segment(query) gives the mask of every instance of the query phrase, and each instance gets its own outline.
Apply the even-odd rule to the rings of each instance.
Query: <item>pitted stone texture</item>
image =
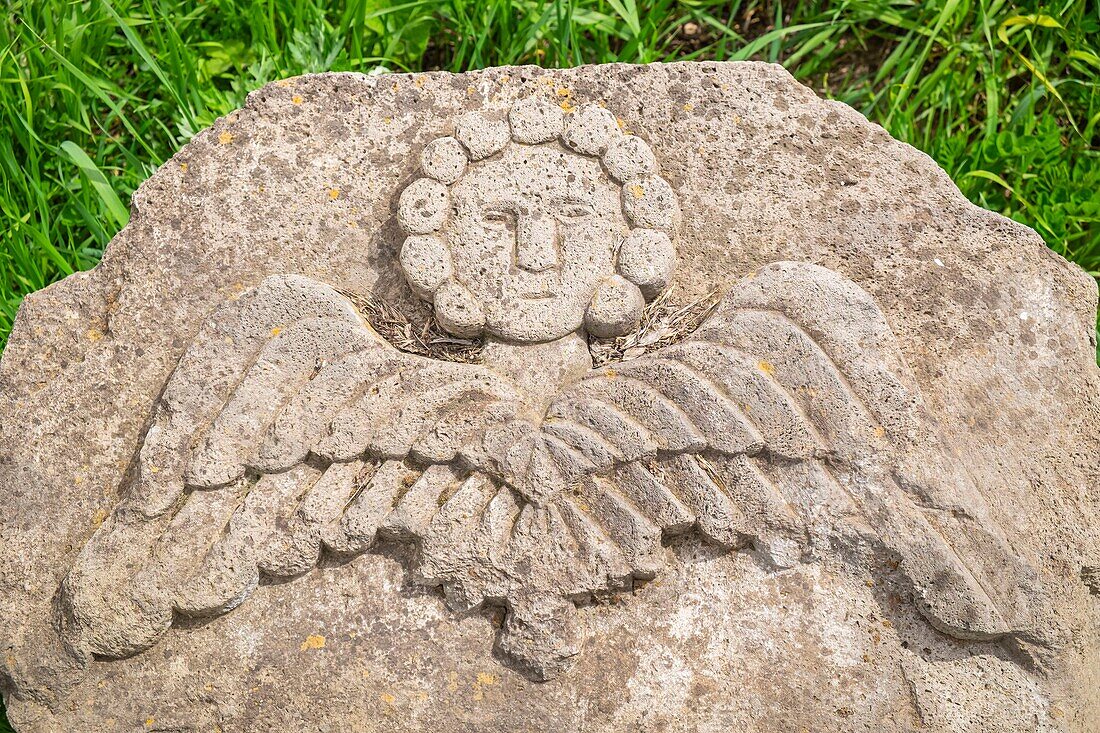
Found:
[[[433,141],[426,146],[421,156],[421,165],[424,172],[427,176],[445,184],[453,183],[462,175],[466,168],[468,161],[467,155],[459,141],[452,137],[444,137]]]
[[[408,282],[416,294],[426,300],[432,300],[437,289],[453,277],[454,271],[449,249],[438,237],[427,235],[414,235],[405,239],[400,252],[400,264]]]
[[[280,81],[251,96],[247,107],[200,134],[135,193],[130,226],[109,246],[102,264],[26,299],[0,366],[0,687],[17,730],[462,730],[1057,731],[1090,732],[1100,712],[1095,591],[1100,435],[1100,382],[1094,360],[1095,285],[1023,227],[969,205],[933,163],[840,104],[818,100],[777,67],[755,64],[681,64],[378,77],[339,74]],[[577,340],[485,348],[486,373],[463,385],[468,364],[406,370],[365,400],[421,399],[424,406],[387,423],[327,422],[310,396],[347,400],[345,376],[369,381],[388,375],[342,295],[300,298],[315,286],[292,286],[274,302],[314,308],[297,326],[282,306],[240,319],[267,276],[297,273],[348,294],[415,308],[400,266],[399,192],[420,174],[420,152],[473,108],[502,121],[520,99],[556,100],[565,88],[574,104],[601,101],[651,147],[685,214],[672,239],[679,256],[668,305],[685,308],[717,288],[731,293],[695,338],[722,345],[722,356],[685,341],[579,378]],[[175,470],[150,436],[179,437],[195,406],[230,398],[251,348],[271,349],[253,365],[260,390],[246,389],[193,478],[213,484],[230,465],[267,476],[232,525],[208,520],[236,506],[235,482],[198,491],[177,545],[157,562],[189,561],[218,525],[253,564],[245,575],[215,572],[211,588],[243,584],[249,597],[227,614],[148,629],[153,648],[122,659],[75,658],[56,631],[81,640],[88,616],[56,616],[65,573],[123,526],[145,538],[173,493]],[[482,516],[518,554],[505,574],[444,583],[445,604],[410,567],[443,577],[461,567],[450,528],[476,504],[484,486],[438,469],[418,475],[426,460],[443,461],[467,428],[494,437],[468,456],[518,485]],[[551,577],[588,586],[583,563],[560,562],[568,535],[631,587],[569,610],[550,599],[515,598],[516,616],[477,606],[478,583]],[[287,481],[311,481],[326,464],[315,455],[298,464],[298,435],[321,435],[320,455],[354,455],[363,439],[391,455],[433,409],[446,429],[420,434],[412,461],[340,466],[308,493],[300,514],[283,514],[302,494]],[[251,452],[243,419],[257,420],[261,394],[296,396],[268,443]],[[548,367],[522,384],[570,382],[570,390],[546,389],[547,406],[508,398],[509,375],[531,363]],[[591,517],[618,516],[611,535],[556,532],[563,499]],[[671,460],[707,435],[740,440],[750,464],[728,453],[684,465]],[[1040,592],[1020,588],[1016,571],[1003,572],[1003,545],[963,530],[976,524],[1003,532],[1012,562],[1037,567]],[[522,666],[526,648],[537,658],[573,658],[573,667],[540,684]],[[1016,588],[1028,608],[1000,599],[1001,618],[980,612],[970,570],[994,596]],[[576,485],[545,473],[545,456],[572,456],[563,445],[583,452]],[[440,505],[431,495],[440,486],[447,510],[420,554],[403,544]],[[139,585],[141,603],[110,610],[163,608],[166,574]],[[908,395],[922,395],[932,432],[907,434]],[[99,630],[104,650],[121,651],[137,627]],[[971,565],[939,576],[945,540]],[[744,430],[712,433],[706,420],[744,413]],[[138,564],[151,558],[144,540],[110,545]],[[556,436],[516,428],[550,410]],[[202,598],[199,583],[175,600],[194,607],[240,599]],[[986,641],[1001,623],[1030,625],[1027,633]],[[351,559],[381,525],[392,541]],[[864,420],[860,403],[890,406],[880,424]],[[259,517],[271,517],[293,543],[271,541]],[[844,277],[799,279],[810,261]],[[638,398],[656,389],[690,410]],[[555,511],[515,513],[525,496]],[[384,486],[405,501],[386,517]],[[317,569],[289,579],[324,545]],[[322,520],[344,510],[339,526]]]
[[[434,301],[436,317],[443,328],[460,337],[477,337],[485,326],[486,317],[478,302],[466,287],[454,281],[446,283],[436,291]]]
[[[597,104],[589,103],[580,106],[575,110],[566,127],[563,137],[565,144],[578,152],[590,155],[601,155],[623,135],[613,113]]]
[[[401,194],[398,209],[398,219],[403,229],[413,234],[428,234],[442,227],[447,217],[449,204],[446,186],[436,181],[425,177],[410,184]]]
[[[622,208],[628,218],[635,227],[658,229],[671,232],[676,226],[679,216],[675,195],[667,181],[659,176],[646,176],[627,181],[622,190]]]
[[[612,177],[621,182],[625,182],[639,177],[656,173],[657,167],[656,159],[651,149],[647,143],[635,135],[630,135],[623,138],[609,147],[603,158],[604,163]]]
[[[477,161],[490,156],[499,151],[510,139],[510,130],[507,121],[489,119],[478,113],[474,112],[462,116],[455,121],[455,136],[469,153],[471,160]]]
[[[528,144],[534,144],[552,141],[561,134],[564,123],[564,113],[560,106],[547,99],[539,97],[531,97],[516,103],[509,112],[509,119],[514,140]]]
[[[638,286],[645,298],[652,299],[668,286],[675,271],[676,263],[676,252],[667,234],[651,229],[635,229],[624,239],[618,254],[618,269],[625,278]]]
[[[615,275],[606,279],[597,286],[590,305],[586,313],[585,325],[589,333],[599,338],[607,338],[625,334],[637,328],[640,321],[645,303],[642,293],[637,286],[620,276]]]

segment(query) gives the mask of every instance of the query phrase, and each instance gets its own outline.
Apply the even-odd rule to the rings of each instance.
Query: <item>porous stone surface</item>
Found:
[[[426,175],[444,184],[450,184],[456,181],[465,171],[468,161],[460,143],[454,137],[444,137],[436,140],[426,146],[421,157],[421,166]]]
[[[625,238],[620,246],[618,254],[618,269],[631,282],[636,284],[646,298],[652,299],[667,287],[675,271],[676,259],[676,252],[668,236],[663,232],[646,229],[636,229]]]
[[[1022,226],[969,204],[934,163],[842,105],[817,98],[778,67],[748,62],[381,76],[326,74],[274,82],[188,144],[133,195],[131,220],[97,266],[25,299],[0,368],[0,687],[17,731],[227,731],[622,731],[1093,731],[1100,716],[1100,379],[1095,360],[1096,283]],[[598,337],[635,345],[626,357],[594,368],[589,343]],[[680,333],[668,325],[717,293],[714,305]],[[447,356],[454,341],[481,345],[476,363]]]
[[[636,135],[622,136],[622,138],[610,146],[604,158],[604,163],[609,175],[619,181],[624,182],[645,175],[656,173],[656,159],[648,144]]]

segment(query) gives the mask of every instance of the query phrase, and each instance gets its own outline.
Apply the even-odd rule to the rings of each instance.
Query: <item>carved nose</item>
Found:
[[[515,261],[518,268],[532,272],[541,272],[558,267],[559,260],[556,224],[552,217],[538,216],[523,216],[517,224]]]

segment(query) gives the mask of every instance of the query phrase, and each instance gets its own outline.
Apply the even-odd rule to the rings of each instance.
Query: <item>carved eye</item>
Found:
[[[514,225],[515,221],[515,213],[505,208],[492,206],[485,209],[482,215],[483,220],[487,225],[498,228],[510,227]]]
[[[557,210],[557,215],[560,219],[568,221],[582,219],[595,213],[594,207],[590,204],[582,201],[562,201]]]

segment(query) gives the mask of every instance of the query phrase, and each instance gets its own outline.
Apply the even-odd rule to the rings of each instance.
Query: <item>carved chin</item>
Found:
[[[492,308],[487,314],[485,330],[488,334],[501,340],[524,343],[537,343],[558,340],[582,328],[585,304],[560,296],[535,300],[528,300]]]

